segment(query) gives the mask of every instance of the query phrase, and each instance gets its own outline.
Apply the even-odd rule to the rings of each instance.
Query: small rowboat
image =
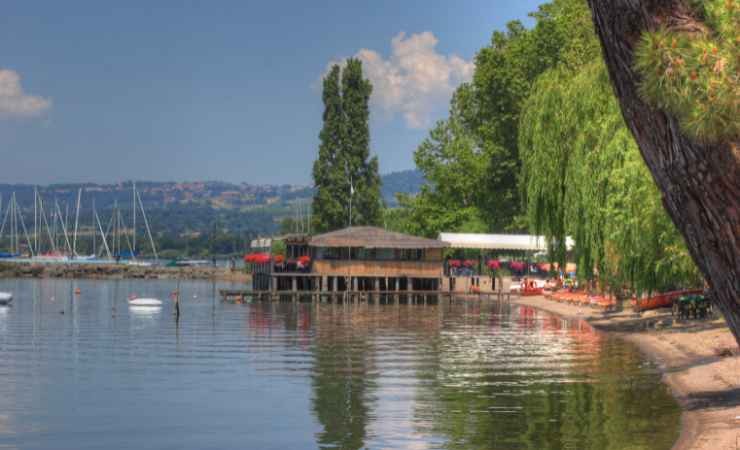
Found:
[[[529,279],[525,278],[521,283],[519,287],[518,292],[521,296],[527,296],[544,295],[544,290],[545,284],[544,280],[537,280]]]
[[[148,307],[157,307],[161,306],[163,302],[160,300],[152,298],[136,298],[128,300],[129,306]]]
[[[0,305],[7,305],[11,303],[13,299],[13,297],[12,293],[6,292],[0,292]]]
[[[681,296],[702,294],[704,290],[698,289],[692,290],[683,290],[673,291],[657,294],[650,297],[638,299],[634,298],[631,301],[631,305],[636,312],[672,306],[674,301],[681,297]]]

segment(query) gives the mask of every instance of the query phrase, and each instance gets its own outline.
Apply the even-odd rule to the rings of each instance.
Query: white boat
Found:
[[[93,261],[97,259],[97,255],[93,254],[89,255],[76,255],[74,259],[78,261]]]
[[[161,300],[153,298],[136,298],[129,300],[129,306],[135,306],[156,307],[160,306],[164,303]]]
[[[7,305],[11,303],[13,299],[13,297],[12,293],[6,292],[0,292],[0,305]]]
[[[207,260],[179,260],[175,262],[175,265],[179,267],[198,267],[207,266],[211,264],[212,263]]]
[[[149,267],[153,266],[153,263],[149,261],[135,260],[130,260],[125,262],[126,265],[130,266],[145,267]]]

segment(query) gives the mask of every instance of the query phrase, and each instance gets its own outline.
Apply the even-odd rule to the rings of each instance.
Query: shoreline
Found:
[[[228,268],[222,267],[180,267],[140,266],[121,264],[86,264],[78,263],[70,264],[0,263],[0,279],[15,278],[39,278],[92,279],[169,279],[192,280],[210,280],[246,283],[252,279],[246,272],[238,270],[232,271]]]
[[[598,330],[612,334],[636,345],[645,356],[656,364],[662,375],[662,380],[670,389],[682,410],[679,439],[673,445],[673,450],[735,450],[740,442],[740,351],[732,334],[721,319],[674,324],[670,311],[649,311],[638,316],[630,310],[606,314],[594,309],[560,303],[546,299],[542,296],[527,297],[512,297],[511,304],[529,306],[570,319],[582,319]]]

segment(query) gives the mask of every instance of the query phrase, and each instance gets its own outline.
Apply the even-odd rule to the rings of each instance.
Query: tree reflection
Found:
[[[426,351],[437,356],[433,363],[419,371],[419,392],[416,410],[417,422],[430,432],[446,438],[445,448],[458,449],[647,449],[670,448],[677,436],[679,409],[657,376],[642,367],[642,359],[634,347],[604,336],[581,321],[568,321],[530,309],[509,308],[498,311],[499,317],[463,321],[466,326],[455,325],[441,334],[437,341],[429,343]]]
[[[362,313],[358,310],[346,312],[342,305],[337,309],[329,309],[316,314],[315,321],[316,332],[312,384],[314,392],[313,401],[313,411],[323,429],[317,434],[317,444],[321,448],[359,449],[363,447],[367,436],[367,427],[371,408],[369,397],[374,385],[372,370],[373,349],[368,337],[368,328],[362,325]]]

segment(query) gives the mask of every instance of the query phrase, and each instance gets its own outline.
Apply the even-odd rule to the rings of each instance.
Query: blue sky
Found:
[[[412,154],[434,121],[445,116],[450,93],[458,83],[471,75],[473,54],[488,42],[493,31],[513,19],[527,20],[527,13],[536,9],[539,0],[319,2],[182,1],[132,2],[7,0],[0,16],[0,182],[46,183],[80,181],[113,182],[124,180],[222,180],[231,182],[308,184],[318,142],[322,108],[318,81],[330,62],[359,54],[375,87],[371,105],[371,150],[379,156],[382,173],[413,167]]]

